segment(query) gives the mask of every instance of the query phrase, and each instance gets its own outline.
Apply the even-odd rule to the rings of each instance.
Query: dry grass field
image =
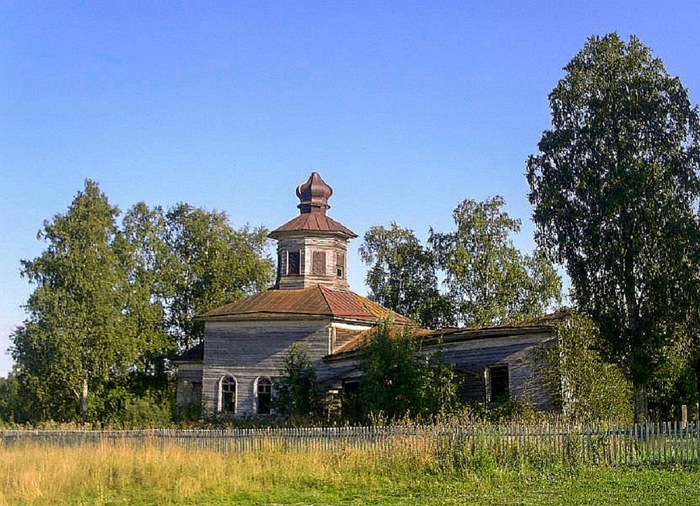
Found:
[[[275,447],[243,454],[227,454],[205,450],[186,450],[173,446],[157,447],[150,445],[141,448],[107,444],[67,448],[27,443],[0,447],[0,505],[213,505],[236,504],[481,504],[499,505],[542,504],[630,504],[669,505],[700,504],[700,474],[697,470],[676,468],[617,468],[594,466],[572,467],[550,464],[514,463],[495,463],[487,458],[473,460],[467,468],[448,470],[432,455],[398,450],[392,455],[379,458],[358,450],[310,451],[291,451]]]

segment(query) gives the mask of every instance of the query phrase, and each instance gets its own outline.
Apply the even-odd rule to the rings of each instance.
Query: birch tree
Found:
[[[665,346],[697,304],[696,280],[699,243],[697,205],[700,194],[700,124],[697,107],[690,104],[688,92],[677,77],[670,76],[659,59],[634,36],[626,43],[616,34],[590,38],[565,69],[565,76],[549,95],[553,128],[544,132],[538,146],[539,152],[528,159],[527,172],[538,242],[550,256],[565,267],[571,279],[573,300],[598,324],[609,358],[621,365],[635,390],[635,416],[638,421],[647,417],[647,386],[662,357]]]

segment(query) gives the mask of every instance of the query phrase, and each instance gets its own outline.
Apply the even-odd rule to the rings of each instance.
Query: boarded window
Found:
[[[326,252],[322,251],[314,251],[312,258],[312,275],[317,276],[326,276]]]
[[[336,269],[337,277],[342,278],[344,277],[344,273],[345,271],[344,267],[345,265],[345,254],[339,251],[336,255]]]
[[[300,275],[300,252],[296,251],[294,252],[288,252],[288,256],[287,275]]]
[[[235,413],[236,397],[236,382],[234,378],[230,377],[227,377],[221,380],[221,411],[227,413]]]
[[[508,365],[503,365],[491,366],[487,369],[487,373],[489,400],[491,402],[498,402],[507,401],[509,394],[509,380]]]
[[[257,382],[257,414],[270,414],[271,410],[272,388],[272,381],[268,378],[259,378]]]

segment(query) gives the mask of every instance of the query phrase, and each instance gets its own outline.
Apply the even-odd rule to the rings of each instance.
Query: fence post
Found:
[[[681,426],[682,430],[686,430],[688,423],[688,413],[687,404],[686,406],[685,404],[681,406],[681,414],[682,422]]]

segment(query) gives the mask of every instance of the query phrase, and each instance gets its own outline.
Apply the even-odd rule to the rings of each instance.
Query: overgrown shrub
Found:
[[[128,399],[120,416],[122,425],[131,428],[144,428],[165,427],[171,424],[172,420],[172,409],[170,405],[156,402],[153,398],[149,396]]]
[[[457,389],[458,385],[452,367],[444,363],[440,350],[432,356],[421,354],[420,343],[411,328],[400,329],[394,328],[390,319],[380,323],[374,332],[370,333],[363,353],[361,366],[362,374],[357,401],[353,407],[358,411],[350,414],[344,407],[344,415],[361,422],[367,422],[378,416],[390,422],[405,417],[420,417],[427,419],[440,413],[454,410],[458,405]]]
[[[316,370],[308,357],[308,344],[297,342],[291,346],[285,359],[281,376],[276,384],[276,396],[273,400],[273,409],[279,415],[292,422],[313,422],[322,416],[324,410],[323,393],[317,384],[317,375]]]
[[[556,340],[555,344],[544,349],[547,367],[543,374],[552,391],[556,393],[564,416],[569,420],[576,421],[608,420],[625,422],[632,419],[632,386],[618,367],[605,361],[600,354],[598,347],[599,334],[596,326],[589,318],[573,312],[555,331]]]

